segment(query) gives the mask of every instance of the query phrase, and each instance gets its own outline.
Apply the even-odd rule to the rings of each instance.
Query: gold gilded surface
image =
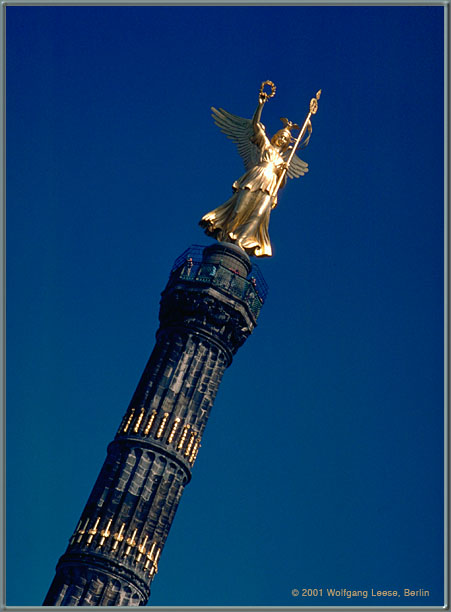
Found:
[[[310,104],[310,113],[315,115],[318,109],[318,101],[320,97],[321,93],[321,90],[319,90],[316,95],[316,97],[311,99]]]
[[[132,421],[133,417],[135,413],[135,409],[133,408],[123,429],[123,432],[126,433]]]
[[[111,520],[110,518],[105,529],[100,532],[101,538],[99,544],[99,546],[103,546],[104,543],[107,537],[108,538],[111,534],[111,532],[109,530],[111,526],[112,522],[112,518]]]
[[[172,443],[173,440],[177,429],[181,420],[179,417],[177,417],[174,422],[172,427],[167,441],[169,442],[167,443]]]
[[[194,443],[195,437],[196,437],[194,433],[192,433],[189,440],[188,444],[185,450],[185,456],[186,456],[190,455],[192,447]]]
[[[295,155],[296,149],[307,146],[312,130],[310,117],[317,112],[321,89],[311,101],[308,114],[302,128],[285,118],[281,119],[285,126],[269,140],[264,126],[260,121],[264,104],[275,95],[276,87],[272,81],[264,81],[260,88],[258,105],[252,119],[244,119],[220,108],[212,108],[212,115],[217,126],[236,144],[245,166],[246,173],[233,183],[233,196],[220,206],[204,215],[199,223],[206,233],[220,241],[235,243],[250,255],[261,257],[272,256],[272,249],[268,233],[270,214],[277,204],[278,190],[286,184],[286,178],[297,178],[304,175],[308,170],[308,164]],[[300,130],[297,140],[292,137],[291,130]],[[271,92],[265,90],[269,85]],[[304,137],[308,130],[308,137]]]
[[[265,98],[265,101],[274,96],[276,92],[276,88],[275,84],[271,81],[269,80],[265,80],[267,81],[262,82],[260,89],[260,93],[259,91],[261,97]],[[266,91],[265,92],[265,87],[266,85],[270,86],[271,90],[271,94]]]
[[[144,553],[145,555],[145,547],[148,539],[148,535],[146,535],[142,543],[138,546],[138,550],[139,552],[137,556],[137,562],[141,562],[140,561],[142,557]]]
[[[294,126],[290,122],[292,129],[296,128],[301,130],[292,148],[285,165],[279,177],[275,190],[276,194],[289,168],[296,150],[300,144],[307,130],[310,134],[304,142],[306,146],[312,132],[312,128],[310,119],[312,114],[316,114],[318,107],[318,101],[321,94],[321,89],[316,93],[316,97],[311,99],[309,107],[309,112],[302,127]],[[285,122],[289,120],[281,119]]]
[[[98,517],[95,522],[94,526],[92,528],[88,530],[88,536],[87,543],[90,544],[91,544],[92,541],[97,532],[97,528],[99,524],[100,520],[100,517]]]
[[[152,427],[154,421],[156,417],[157,412],[154,410],[152,412],[144,431],[144,435],[148,435],[149,434]]]
[[[125,523],[123,523],[119,531],[112,536],[116,540],[113,544],[112,550],[116,550],[118,546],[119,543],[123,541],[124,538],[123,533],[125,525]]]
[[[86,531],[90,518],[86,519],[85,523],[83,527],[78,533],[77,543],[80,543]]]
[[[146,569],[149,567],[150,563],[154,561],[153,557],[153,553],[155,549],[157,543],[155,541],[152,545],[151,550],[146,554],[147,560],[144,567]]]
[[[134,432],[137,433],[139,432],[139,428],[144,417],[145,411],[144,407],[143,409],[142,407],[140,414],[134,427]]]
[[[136,527],[130,539],[130,537],[126,540],[127,546],[124,554],[126,557],[130,553],[131,549],[135,546],[136,542],[135,538],[138,531]]]
[[[182,435],[177,446],[177,449],[181,449],[183,446],[185,442],[186,438],[188,434],[188,430],[190,429],[190,425],[188,424],[184,426]]]
[[[158,430],[157,429],[156,438],[161,438],[165,429],[167,421],[169,417],[169,413],[167,412],[165,412],[162,420]]]

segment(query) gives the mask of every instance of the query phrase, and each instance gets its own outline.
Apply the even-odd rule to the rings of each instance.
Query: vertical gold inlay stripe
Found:
[[[151,429],[157,414],[155,410],[151,413],[151,414],[144,430],[144,435],[148,435]]]
[[[165,412],[162,420],[158,430],[157,431],[156,438],[161,438],[163,434],[164,430],[166,426],[167,421],[169,417],[169,413]]]
[[[172,443],[173,440],[177,429],[179,425],[181,419],[178,417],[177,417],[174,422],[171,429],[168,439],[168,443]]]
[[[177,449],[182,449],[186,439],[190,425],[188,424],[183,428],[183,432],[179,441],[178,446],[177,444]]]
[[[144,417],[144,408],[142,408],[140,414],[134,427],[134,432],[137,433],[139,432],[139,428]]]
[[[99,546],[103,546],[105,539],[111,535],[111,533],[109,530],[111,526],[112,522],[112,519],[109,519],[105,529],[101,530],[100,535],[102,536],[99,543]]]
[[[123,432],[126,433],[130,425],[134,415],[135,411],[135,409],[133,408],[124,427]]]
[[[119,532],[115,533],[113,537],[115,540],[115,541],[113,545],[112,550],[116,550],[118,546],[118,545],[124,538],[123,533],[125,525],[125,523],[123,523],[120,528]]]
[[[89,545],[92,541],[97,532],[97,528],[100,521],[100,517],[98,517],[94,525],[91,529],[88,530],[88,537],[87,542]]]
[[[192,433],[190,437],[189,442],[185,451],[185,456],[188,456],[190,453],[196,436],[195,433]]]
[[[139,552],[138,553],[137,558],[137,562],[139,562],[140,561],[142,556],[145,552],[145,547],[148,537],[148,535],[146,535],[143,541],[137,548]]]
[[[84,535],[90,519],[88,518],[87,518],[83,527],[78,533],[78,535],[77,542],[81,542],[81,540],[83,536]]]
[[[195,458],[197,454],[200,443],[200,441],[198,438],[195,443],[189,459],[190,462],[194,462]]]

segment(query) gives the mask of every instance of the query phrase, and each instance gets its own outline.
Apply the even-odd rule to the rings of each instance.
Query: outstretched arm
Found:
[[[259,97],[259,102],[256,110],[252,119],[252,122],[255,130],[255,126],[260,122],[262,110],[267,98],[264,96],[260,94]]]
[[[259,103],[252,119],[252,126],[254,134],[253,138],[251,140],[260,148],[268,145],[269,141],[266,135],[265,129],[263,125],[260,121],[263,107],[267,99],[265,96],[259,95]]]

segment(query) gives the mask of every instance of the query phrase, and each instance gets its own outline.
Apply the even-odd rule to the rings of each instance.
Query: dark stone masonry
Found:
[[[58,606],[144,606],[149,598],[151,584],[158,570],[158,563],[184,488],[191,478],[191,471],[201,444],[202,436],[223,374],[237,351],[254,329],[266,292],[266,285],[257,270],[252,277],[250,260],[242,250],[230,244],[216,243],[206,248],[192,247],[176,261],[161,299],[160,326],[156,335],[156,344],[114,440],[109,445],[106,459],[66,551],[57,563],[56,574],[43,605]]]

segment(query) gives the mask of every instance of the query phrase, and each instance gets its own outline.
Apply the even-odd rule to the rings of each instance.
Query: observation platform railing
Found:
[[[268,293],[268,287],[257,265],[253,265],[251,271],[247,277],[241,276],[238,271],[229,268],[219,262],[214,264],[202,261],[202,254],[205,247],[198,245],[193,245],[178,257],[173,266],[170,279],[171,284],[178,279],[195,283],[208,284],[231,293],[247,304],[253,315],[257,318]]]

